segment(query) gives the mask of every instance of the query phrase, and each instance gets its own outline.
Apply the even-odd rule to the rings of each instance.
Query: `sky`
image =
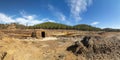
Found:
[[[91,25],[96,27],[105,28],[119,28],[120,30],[120,0],[0,0],[0,23],[5,23],[3,24],[10,23],[18,23],[26,25],[33,25],[46,22],[53,22],[60,23],[68,25],[70,25],[85,24]]]

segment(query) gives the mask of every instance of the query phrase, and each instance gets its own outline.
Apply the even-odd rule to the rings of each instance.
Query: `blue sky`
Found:
[[[26,25],[26,24],[31,25],[37,24],[45,22],[55,22],[70,25],[83,24],[87,24],[102,28],[107,28],[105,27],[112,28],[120,28],[120,0],[0,0],[0,23],[11,23],[15,22]]]

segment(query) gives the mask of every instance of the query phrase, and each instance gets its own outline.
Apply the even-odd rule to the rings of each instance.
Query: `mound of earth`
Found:
[[[115,36],[108,38],[97,36],[86,36],[81,40],[77,41],[73,44],[67,48],[67,51],[71,51],[74,55],[79,56],[77,57],[81,56],[85,58],[85,60],[120,60],[120,43],[119,45],[120,41],[119,36]],[[80,60],[79,57],[78,60]]]
[[[39,40],[39,39],[34,41],[34,38],[32,41],[28,41],[31,39],[25,40],[16,38],[12,38],[8,36],[3,36],[1,40],[0,38],[0,60],[120,60],[120,34],[118,33],[113,34],[109,33],[110,34],[106,33],[105,35],[101,36],[94,36],[96,35],[77,37],[69,37],[72,39],[66,39],[62,40],[62,37],[57,40],[56,39],[58,38],[51,38],[56,40],[48,40],[48,39],[44,41]]]

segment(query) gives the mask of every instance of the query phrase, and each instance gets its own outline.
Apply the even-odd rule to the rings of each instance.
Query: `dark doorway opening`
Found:
[[[43,30],[41,33],[42,38],[45,38],[45,32]]]

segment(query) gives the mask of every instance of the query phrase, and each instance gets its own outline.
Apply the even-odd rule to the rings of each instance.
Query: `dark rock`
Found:
[[[119,52],[120,48],[119,49],[120,45],[119,42],[120,44],[120,40],[115,37],[108,38],[97,36],[85,36],[83,39],[78,41],[74,42],[74,44],[73,44],[67,48],[67,51],[72,51],[72,54],[73,52],[76,56],[81,55],[85,56],[88,60],[90,60],[88,59],[92,60],[92,58],[94,58],[95,56],[95,58],[100,60],[105,59],[105,57],[111,57],[113,55],[117,56],[115,54],[119,53],[118,54],[119,56],[120,50]],[[97,58],[96,57],[97,55],[99,57]],[[115,57],[114,59],[116,59]]]

